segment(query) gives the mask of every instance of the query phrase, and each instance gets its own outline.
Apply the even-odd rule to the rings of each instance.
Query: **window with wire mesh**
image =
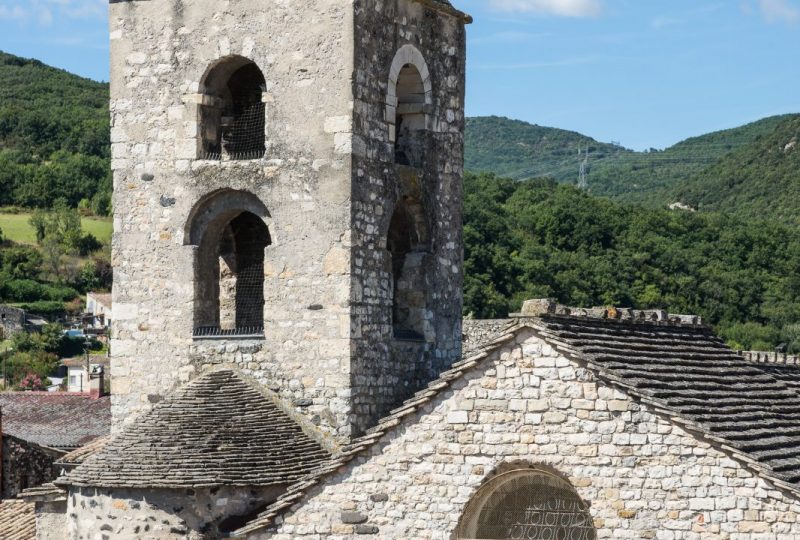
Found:
[[[265,87],[265,81],[262,73],[254,63],[248,61],[228,74],[231,68],[224,63],[211,72],[206,89],[206,100],[200,111],[202,145],[200,158],[211,160],[245,160],[262,158],[265,153],[265,105],[262,98]],[[233,66],[239,66],[240,61]]]
[[[214,234],[220,238],[212,257],[201,257],[207,264],[213,260],[219,260],[224,267],[217,266],[213,271],[203,272],[204,279],[215,279],[219,282],[201,284],[202,289],[214,295],[209,304],[209,311],[202,313],[203,318],[193,331],[196,338],[217,338],[229,336],[255,335],[264,334],[264,267],[265,249],[271,242],[268,229],[260,218],[250,212],[243,212],[224,226],[223,234]]]
[[[597,536],[587,504],[583,502],[568,482],[554,475],[541,471],[526,471],[496,485],[487,497],[484,493],[483,503],[477,508],[469,509],[478,515],[466,520],[467,525],[459,534],[459,540],[475,539],[488,540],[596,540]]]

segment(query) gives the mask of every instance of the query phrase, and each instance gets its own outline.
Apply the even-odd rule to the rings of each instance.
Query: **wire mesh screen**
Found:
[[[228,157],[232,160],[260,159],[264,156],[265,150],[265,103],[257,102],[245,106],[234,116],[230,125],[223,129],[222,143]]]
[[[249,213],[244,213],[231,222],[236,244],[237,273],[235,299],[236,327],[246,327],[263,326],[264,314],[264,249],[270,242],[268,230],[261,220]]]
[[[263,326],[264,294],[264,265],[262,256],[260,261],[251,260],[247,266],[241,267],[237,277],[236,294],[236,327],[246,327]]]
[[[474,538],[479,539],[504,540],[596,540],[596,533],[587,505],[580,499],[567,482],[548,474],[532,472],[505,482],[493,493],[480,511]]]

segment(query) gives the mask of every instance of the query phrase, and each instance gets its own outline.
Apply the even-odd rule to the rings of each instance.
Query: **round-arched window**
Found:
[[[596,533],[587,503],[582,500],[570,483],[555,474],[534,468],[507,472],[493,478],[480,489],[468,506],[459,526],[457,539],[464,540],[596,540]]]

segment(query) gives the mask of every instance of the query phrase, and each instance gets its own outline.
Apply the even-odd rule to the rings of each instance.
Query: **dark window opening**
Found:
[[[240,57],[234,57],[219,63],[206,77],[203,100],[200,110],[201,136],[201,159],[218,159],[241,160],[262,158],[265,153],[265,105],[262,100],[265,89],[265,79],[259,68],[252,62]]]
[[[425,153],[426,141],[425,89],[420,73],[414,65],[408,64],[402,68],[398,77],[396,89],[397,105],[395,124],[395,163],[415,167],[422,167]]]
[[[427,267],[430,259],[428,251],[424,212],[422,205],[411,198],[400,203],[392,216],[387,237],[387,249],[391,257],[392,289],[392,324],[394,337],[398,339],[420,340],[425,339],[425,330],[428,317],[427,310]]]
[[[263,334],[264,318],[264,268],[265,248],[271,244],[269,230],[261,218],[249,212],[242,212],[232,219],[209,228],[204,237],[198,255],[198,279],[196,285],[197,302],[195,332],[195,337],[219,337]]]

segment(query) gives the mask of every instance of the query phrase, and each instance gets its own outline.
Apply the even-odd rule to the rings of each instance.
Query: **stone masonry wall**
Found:
[[[25,489],[37,486],[53,480],[56,476],[53,465],[56,458],[54,454],[49,454],[38,447],[15,437],[7,435],[2,435],[2,484],[0,492],[0,499],[14,498]]]
[[[57,501],[36,501],[35,506],[36,532],[36,540],[67,540],[67,504],[66,500],[61,500]]]
[[[4,339],[18,333],[26,330],[27,313],[24,310],[10,306],[4,305],[0,305],[0,326],[3,333]]]
[[[521,331],[516,339],[459,380],[419,413],[407,417],[365,455],[326,480],[278,523],[277,530],[252,536],[276,540],[333,538],[431,539],[450,540],[467,503],[491,472],[504,463],[518,461],[549,466],[568,476],[582,498],[589,503],[599,538],[630,539],[787,539],[800,537],[800,501],[791,499],[729,457],[631,399],[628,395],[604,385],[582,366],[562,356],[530,331]]]
[[[465,33],[463,21],[410,0],[355,0],[356,47],[354,76],[352,217],[353,225],[352,290],[354,350],[352,376],[354,406],[358,414],[360,431],[442,371],[460,356],[462,264],[461,211],[462,196],[465,58]],[[426,256],[425,295],[427,325],[423,343],[398,342],[392,338],[392,294],[391,257],[387,249],[387,234],[393,212],[404,196],[419,200],[424,208],[430,253]],[[425,157],[420,168],[397,165],[387,117],[390,72],[397,53],[406,45],[411,45],[424,57],[432,90],[427,108],[427,130],[424,143]]]
[[[112,367],[114,430],[196,375],[207,351],[217,363],[246,364],[247,372],[308,414],[330,438],[342,442],[369,427],[376,418],[459,357],[462,271],[461,203],[463,148],[464,22],[409,0],[299,0],[295,2],[154,0],[145,2],[127,0],[110,5],[112,150],[115,222],[113,243],[115,326]],[[214,263],[191,234],[190,216],[206,219],[205,201],[235,197],[233,192],[250,194],[264,204],[271,243],[265,250],[264,320],[266,337],[260,344],[194,340],[195,304],[214,305],[204,280],[195,282],[198,267]],[[233,55],[253,60],[265,76],[266,154],[263,159],[239,161],[200,161],[199,111],[208,98],[200,94],[208,68]],[[424,203],[429,253],[424,256],[425,310],[415,306],[415,319],[425,321],[421,343],[393,343],[391,325],[391,279],[386,248],[387,224],[399,199],[410,194]],[[418,168],[395,166],[386,113],[388,80],[393,60],[403,45],[414,45],[426,59],[431,87],[423,165]]]
[[[175,388],[196,376],[203,350],[221,351],[230,363],[239,363],[242,350],[253,350],[256,359],[247,362],[250,374],[282,393],[289,401],[300,399],[311,404],[302,410],[320,419],[321,428],[334,437],[346,438],[350,430],[350,343],[349,298],[351,87],[353,29],[352,4],[338,0],[299,0],[290,2],[153,0],[115,2],[110,4],[112,152],[115,222],[113,243],[115,332],[112,345],[113,409],[115,431]],[[188,244],[187,221],[198,200],[222,190],[241,190],[255,195],[265,206],[272,245],[266,248],[265,277],[265,339],[256,345],[236,342],[194,342],[192,338],[196,247]],[[266,79],[266,156],[262,159],[242,161],[198,161],[198,92],[205,72],[217,61],[233,54],[254,60]]]
[[[67,510],[69,516],[67,532],[67,540],[93,540],[97,538],[120,539],[146,538],[150,540],[165,540],[221,538],[218,528],[221,520],[231,516],[243,515],[252,512],[257,501],[272,501],[283,489],[267,488],[256,490],[241,488],[201,489],[184,491],[151,489],[145,491],[128,489],[120,490],[72,488],[68,497]]]

